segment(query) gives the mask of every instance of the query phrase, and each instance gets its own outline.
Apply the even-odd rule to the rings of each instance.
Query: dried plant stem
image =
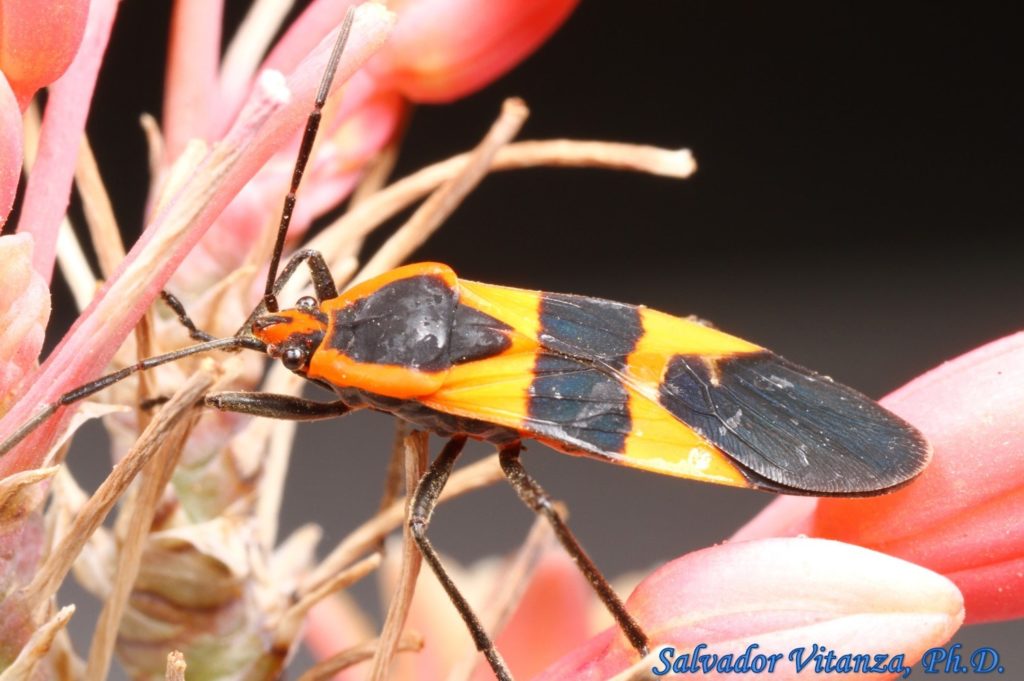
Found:
[[[79,311],[84,310],[93,297],[97,287],[97,281],[89,265],[83,250],[70,222],[66,217],[62,219],[59,229],[57,245],[57,254],[58,264],[74,298],[76,307]]]
[[[401,134],[399,134],[371,160],[351,195],[350,206],[356,206],[365,199],[381,190],[386,184],[397,162],[401,141]]]
[[[383,537],[403,523],[405,516],[405,499],[396,502],[353,531],[308,575],[299,588],[300,595],[310,592],[364,552],[376,546]],[[487,486],[505,478],[495,454],[453,473],[438,502],[443,503],[473,490]]]
[[[328,596],[344,589],[359,581],[379,567],[381,563],[381,553],[374,553],[346,569],[339,572],[310,592],[302,596],[300,600],[286,612],[277,628],[279,635],[279,645],[287,648],[300,630],[302,621],[312,607]]]
[[[205,363],[204,368],[191,377],[158,413],[123,460],[119,462],[82,509],[57,548],[51,552],[32,581],[25,589],[25,598],[34,611],[44,607],[63,581],[74,561],[89,538],[101,524],[117,500],[139,472],[159,450],[162,442],[171,434],[178,423],[187,416],[197,401],[214,384],[214,374],[208,367],[213,363]]]
[[[0,532],[6,530],[9,526],[23,522],[25,516],[41,506],[47,495],[47,488],[45,484],[60,470],[58,466],[47,467],[18,472],[0,480]]]
[[[165,681],[186,681],[185,673],[187,666],[183,653],[179,651],[173,651],[168,655],[165,676]]]
[[[107,678],[121,620],[139,570],[146,541],[159,502],[175,468],[189,433],[199,415],[198,410],[190,410],[191,418],[179,420],[177,424],[161,442],[159,448],[152,461],[141,473],[142,479],[138,490],[124,507],[122,516],[128,518],[126,531],[122,543],[112,589],[102,609],[90,649],[85,678],[94,679]]]
[[[75,611],[75,605],[70,605],[63,608],[36,630],[10,666],[0,673],[0,681],[29,681],[34,678],[34,671],[37,664],[46,656],[54,642],[55,638],[66,625]]]
[[[75,177],[92,243],[99,262],[101,275],[105,279],[109,278],[125,256],[125,249],[109,196],[101,177],[98,166],[88,139],[83,137],[80,147],[75,170]]]
[[[671,150],[645,145],[559,139],[513,143],[501,148],[493,158],[492,171],[518,169],[543,166],[572,167],[592,167],[639,172],[681,179],[688,178],[697,168],[689,149]],[[351,241],[361,239],[379,225],[461,172],[462,168],[470,162],[471,153],[464,153],[425,168],[394,183],[364,200],[332,224],[310,243],[310,247],[322,251],[329,262],[346,249]]]
[[[430,236],[481,181],[488,171],[498,150],[510,142],[519,131],[530,113],[523,101],[513,98],[505,101],[500,115],[478,146],[471,152],[465,165],[430,196],[404,225],[382,245],[354,278],[355,283],[385,272],[404,260]]]
[[[495,639],[506,625],[518,606],[528,586],[543,555],[549,550],[558,548],[552,529],[546,518],[538,515],[525,540],[517,552],[509,567],[500,571],[496,579],[486,605],[480,612],[481,623],[490,634]],[[482,658],[475,647],[471,645],[464,656],[455,664],[447,677],[447,681],[469,681]],[[565,513],[559,504],[559,513]]]
[[[340,671],[369,659],[373,656],[378,644],[377,640],[372,640],[348,649],[321,661],[301,675],[297,681],[324,681]],[[396,652],[402,652],[419,651],[423,646],[423,637],[416,633],[406,632],[399,640]]]
[[[394,422],[395,428],[391,454],[385,474],[385,480],[383,492],[378,508],[383,511],[394,503],[403,493],[405,441],[412,431],[410,422],[395,418]]]
[[[422,562],[422,558],[408,524],[404,523],[402,557],[399,579],[390,603],[378,646],[374,655],[370,681],[384,681],[388,678],[391,662],[397,650],[401,634],[408,616]],[[424,432],[412,432],[404,439],[405,499],[411,500],[417,486],[427,466],[429,435]],[[406,517],[408,517],[408,504],[406,504]]]

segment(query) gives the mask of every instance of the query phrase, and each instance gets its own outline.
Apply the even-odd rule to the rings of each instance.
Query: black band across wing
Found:
[[[854,390],[766,351],[718,358],[680,354],[671,360],[660,388],[660,401],[669,411],[742,465],[755,487],[784,493],[847,496],[875,493],[901,485],[922,470],[931,454],[927,443],[917,430],[867,397]]]
[[[625,441],[631,429],[628,392],[621,382],[604,370],[580,361],[546,353],[539,353],[534,368],[535,375],[529,391],[528,412],[525,424],[531,432],[595,454],[618,454],[624,450]]]
[[[644,332],[639,310],[636,306],[594,298],[566,294],[542,293],[540,303],[540,324],[539,341],[544,347],[561,354],[604,364],[617,370],[621,370],[629,354],[633,351]]]

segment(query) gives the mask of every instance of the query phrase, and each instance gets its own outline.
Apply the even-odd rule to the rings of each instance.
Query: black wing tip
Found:
[[[839,475],[829,478],[802,479],[797,476],[779,476],[780,479],[771,479],[743,465],[742,470],[754,488],[774,493],[802,496],[859,498],[886,495],[899,490],[913,482],[929,466],[933,453],[932,446],[916,428],[887,411],[893,423],[899,423],[903,432],[883,446],[884,452],[876,456],[869,454],[871,460],[886,459],[890,465],[882,469],[866,471],[858,475]]]
[[[910,482],[928,465],[932,450],[923,435],[912,425],[859,392],[767,351],[713,359],[713,373],[704,356],[675,356],[662,386],[662,402],[670,411],[732,457],[752,487],[779,493],[818,496],[868,496],[889,493]]]

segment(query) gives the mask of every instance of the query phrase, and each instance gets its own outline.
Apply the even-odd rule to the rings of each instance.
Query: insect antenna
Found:
[[[270,262],[263,301],[266,310],[272,312],[278,311],[278,303],[273,289],[286,238],[296,201],[296,195],[304,172],[310,156],[320,123],[323,109],[354,19],[355,8],[351,7],[347,12],[342,24],[317,93],[313,108],[308,117],[293,172],[289,191],[285,198],[273,251]]]
[[[145,359],[75,388],[63,394],[53,402],[45,406],[30,419],[23,424],[0,444],[0,457],[5,455],[40,425],[53,415],[59,408],[79,401],[138,372],[150,369],[188,356],[216,350],[242,349],[265,350],[264,344],[255,338],[242,336],[235,336],[221,339],[216,339]]]

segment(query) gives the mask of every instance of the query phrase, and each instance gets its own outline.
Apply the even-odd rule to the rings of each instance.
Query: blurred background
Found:
[[[462,277],[503,284],[605,297],[700,317],[878,398],[942,361],[1024,327],[1021,170],[1024,149],[1019,30],[1014,3],[678,2],[614,3],[588,0],[547,44],[517,69],[485,90],[452,106],[419,108],[411,120],[396,177],[475,145],[508,95],[522,96],[532,108],[522,139],[566,137],[639,142],[692,149],[700,168],[692,180],[680,181],[595,170],[535,170],[491,175],[415,258],[448,262]],[[771,499],[768,495],[671,479],[557,454],[534,444],[523,461],[552,494],[569,505],[573,529],[609,576],[640,569],[723,540]],[[138,114],[159,113],[169,2],[123,2],[88,130],[128,241],[137,237],[145,198],[145,152]],[[328,548],[375,509],[394,424],[385,415],[360,414],[343,421],[301,427],[285,505],[284,532],[311,520],[323,524]],[[436,545],[465,563],[517,547],[532,519],[510,489],[499,486],[442,507],[431,528]],[[1019,623],[966,628],[956,638],[967,647],[996,646],[1011,679],[1024,673],[1023,626]],[[72,454],[72,468],[90,486],[99,482],[108,464]],[[53,339],[72,319],[72,302],[58,283]],[[81,609],[72,622],[78,635],[87,636],[96,611]],[[246,3],[228,1],[230,21],[238,23]],[[489,450],[481,445],[470,450],[469,461]],[[387,235],[371,238],[370,250]]]

